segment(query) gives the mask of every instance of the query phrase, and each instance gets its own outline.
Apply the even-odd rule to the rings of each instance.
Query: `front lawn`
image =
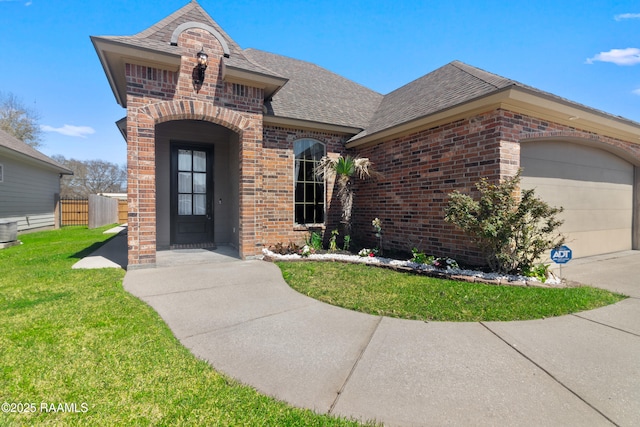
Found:
[[[587,287],[565,288],[538,288],[492,285],[446,280],[399,272],[361,264],[305,261],[301,262],[277,262],[287,283],[298,292],[327,303],[371,314],[409,319],[439,321],[504,321],[537,319],[568,314],[593,309],[620,301],[626,297],[603,290]]]
[[[0,425],[51,425],[122,426],[126,425],[183,426],[298,426],[359,425],[354,423],[295,408],[265,396],[218,373],[205,362],[197,359],[179,343],[165,324],[151,308],[122,289],[123,270],[117,269],[89,270],[72,270],[71,265],[96,247],[92,246],[111,237],[102,233],[103,229],[74,228],[19,236],[25,244],[0,251],[0,404]]]

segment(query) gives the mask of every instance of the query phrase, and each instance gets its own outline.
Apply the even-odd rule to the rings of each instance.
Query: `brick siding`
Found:
[[[384,177],[376,182],[357,182],[354,206],[354,236],[361,245],[375,247],[377,243],[371,221],[378,216],[383,222],[384,248],[407,252],[414,246],[436,256],[450,256],[469,264],[484,264],[483,257],[464,234],[443,220],[445,207],[448,203],[448,194],[455,190],[467,193],[475,193],[475,184],[482,176],[494,182],[515,174],[520,166],[520,141],[543,138],[567,138],[585,140],[614,148],[640,160],[640,146],[562,125],[503,110],[495,110],[466,119],[425,130],[356,150],[360,156],[369,158]]]
[[[264,246],[268,247],[280,242],[286,245],[290,242],[301,244],[309,234],[309,228],[294,225],[294,198],[295,194],[294,181],[294,157],[293,146],[295,141],[304,138],[315,139],[325,144],[328,156],[337,156],[343,152],[346,139],[344,135],[335,134],[317,131],[316,132],[271,126],[265,126],[263,134],[263,149],[261,183],[258,187],[260,191],[260,201],[257,222],[261,230],[260,235]],[[334,191],[332,179],[326,183],[326,214],[325,229],[330,231],[339,227],[340,215],[339,201],[333,199]]]

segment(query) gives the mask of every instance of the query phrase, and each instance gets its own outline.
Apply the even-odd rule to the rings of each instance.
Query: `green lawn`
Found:
[[[372,314],[409,319],[441,321],[504,321],[537,319],[567,314],[592,309],[617,302],[626,297],[603,290],[588,287],[566,288],[539,288],[489,285],[440,279],[394,271],[367,265],[330,262],[306,262],[277,262],[287,283],[298,292],[328,303],[350,309]]]
[[[331,425],[342,426],[358,424],[294,408],[265,396],[218,373],[203,361],[196,359],[180,344],[157,314],[149,307],[122,289],[123,270],[115,269],[93,270],[71,270],[72,264],[95,248],[95,244],[109,238],[101,233],[105,228],[94,230],[76,227],[19,236],[25,244],[0,251],[0,403],[14,403],[13,407],[4,405],[0,414],[0,426],[10,425],[163,426],[326,426]],[[27,413],[6,413],[7,409],[34,411]]]

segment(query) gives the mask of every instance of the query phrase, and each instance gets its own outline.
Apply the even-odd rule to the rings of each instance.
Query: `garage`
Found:
[[[566,243],[573,251],[573,257],[577,258],[632,249],[632,241],[634,217],[633,207],[634,201],[634,165],[610,152],[591,146],[566,141],[528,141],[521,143],[522,188],[535,190],[536,195],[551,205],[565,207],[560,217],[565,221],[560,230],[567,238]]]

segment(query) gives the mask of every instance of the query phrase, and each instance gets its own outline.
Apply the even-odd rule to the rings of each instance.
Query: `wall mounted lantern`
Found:
[[[204,81],[205,75],[205,71],[208,65],[208,55],[204,52],[203,47],[200,52],[198,52],[196,56],[197,58],[197,65],[193,71],[193,81],[194,87],[198,90],[201,88]]]

